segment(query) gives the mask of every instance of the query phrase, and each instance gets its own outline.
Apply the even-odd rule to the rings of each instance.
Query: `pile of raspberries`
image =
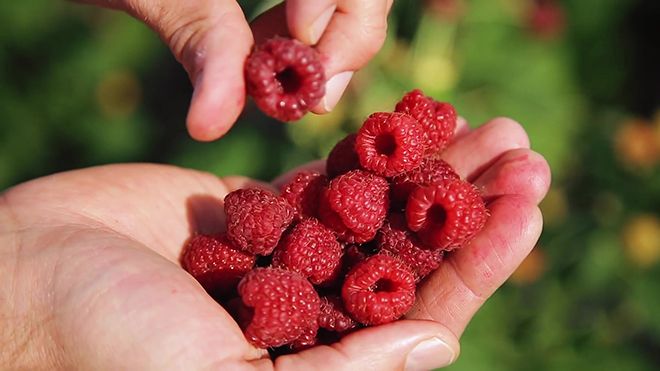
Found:
[[[483,227],[489,215],[478,188],[460,178],[450,165],[437,157],[452,138],[456,125],[457,114],[450,104],[435,101],[417,89],[406,94],[392,112],[378,112],[369,116],[357,133],[350,134],[334,146],[326,162],[325,174],[315,171],[302,171],[281,187],[279,195],[261,188],[237,189],[225,196],[226,232],[216,235],[195,235],[188,240],[181,256],[182,266],[234,317],[250,343],[259,348],[297,351],[319,344],[329,344],[362,327],[384,324],[401,318],[413,306],[417,284],[442,264],[445,254],[466,245]],[[287,63],[301,63],[289,55],[308,55],[295,52],[302,44],[278,38],[276,44],[288,43]],[[296,94],[295,89],[270,88],[277,94]],[[310,86],[299,86],[308,97]],[[297,79],[298,84],[306,85],[305,79]]]

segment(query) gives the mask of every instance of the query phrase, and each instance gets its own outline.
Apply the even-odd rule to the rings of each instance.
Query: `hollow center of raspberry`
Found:
[[[392,292],[396,291],[397,287],[397,285],[394,281],[387,279],[380,278],[375,284],[374,287],[373,292],[377,293],[384,292]]]
[[[302,82],[300,77],[293,68],[288,67],[276,74],[276,78],[282,86],[284,93],[288,94],[297,92],[300,88],[302,86]]]
[[[391,156],[394,152],[396,148],[396,144],[395,140],[393,136],[389,134],[382,134],[375,137],[375,146],[377,153],[383,155],[387,156]]]
[[[434,227],[439,228],[443,226],[446,220],[447,216],[445,209],[442,205],[435,204],[428,210],[427,215],[427,223]]]

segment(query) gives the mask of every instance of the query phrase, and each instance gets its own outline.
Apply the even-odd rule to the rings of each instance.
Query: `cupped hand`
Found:
[[[272,186],[239,177],[217,178],[209,174],[169,166],[144,164],[112,165],[58,174],[25,183],[5,192],[0,199],[0,269],[3,279],[0,283],[0,344],[0,362],[12,368],[65,369],[282,369],[354,370],[427,369],[451,364],[459,354],[459,337],[476,311],[510,275],[537,242],[543,224],[537,205],[549,188],[549,170],[544,158],[529,149],[529,140],[521,127],[509,119],[496,119],[471,132],[462,121],[453,142],[443,156],[462,175],[483,189],[491,216],[482,232],[466,247],[450,254],[442,266],[419,286],[416,304],[403,321],[360,330],[329,346],[319,346],[271,361],[267,353],[248,344],[234,320],[178,265],[181,248],[192,232],[213,233],[223,228],[223,198],[231,190],[252,185],[267,187]]]
[[[187,119],[187,126],[192,138],[205,141],[214,140],[225,134],[231,127],[243,109],[246,100],[243,73],[243,65],[254,43],[275,35],[292,36],[305,43],[314,46],[321,55],[327,79],[325,98],[312,110],[317,113],[326,113],[334,108],[347,86],[354,72],[366,64],[380,49],[385,39],[387,26],[387,15],[394,0],[287,0],[262,14],[250,25],[246,20],[243,11],[235,0],[77,0],[83,2],[123,10],[143,21],[156,31],[168,45],[177,59],[185,68],[194,86],[194,91]]]

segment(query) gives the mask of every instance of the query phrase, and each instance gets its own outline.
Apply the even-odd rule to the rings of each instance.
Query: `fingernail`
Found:
[[[323,12],[321,14],[311,25],[309,29],[309,39],[312,45],[316,44],[320,39],[334,13],[336,9],[336,5],[332,5]]]
[[[428,339],[418,344],[409,354],[406,360],[405,369],[407,371],[428,370],[448,366],[454,362],[456,356],[454,352],[445,342],[435,336],[434,338]]]
[[[323,109],[327,112],[332,111],[339,101],[347,87],[353,75],[353,71],[346,71],[338,74],[329,79],[326,84],[326,94],[322,101]]]

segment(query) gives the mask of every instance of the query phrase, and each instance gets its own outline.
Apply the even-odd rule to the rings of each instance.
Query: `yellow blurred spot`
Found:
[[[458,76],[455,66],[449,59],[443,56],[435,55],[421,56],[415,59],[414,66],[412,70],[412,79],[417,87],[424,91],[447,91],[452,89],[456,84]]]
[[[561,224],[565,220],[568,210],[568,204],[565,193],[563,189],[556,188],[552,187],[549,191],[543,201],[541,202],[540,207],[543,215],[544,223],[550,226]]]
[[[546,256],[539,246],[536,246],[523,261],[510,278],[510,281],[515,284],[524,285],[535,282],[542,276],[545,271],[546,263]]]
[[[108,117],[125,117],[134,113],[141,101],[142,93],[140,84],[135,74],[130,71],[115,71],[107,74],[102,78],[96,88],[96,97],[97,103],[102,113]]]
[[[426,3],[429,12],[435,16],[443,20],[448,21],[454,21],[462,17],[466,11],[467,4],[466,4],[465,0],[427,0]]]
[[[660,221],[656,215],[650,214],[642,214],[634,217],[627,222],[623,229],[622,237],[626,255],[635,264],[643,268],[649,267],[660,261]]]
[[[636,119],[632,119],[623,123],[615,134],[615,144],[616,154],[623,163],[633,168],[638,168],[649,169],[653,167],[657,164],[660,153],[659,149],[660,147],[656,132],[651,124],[645,121]]]

